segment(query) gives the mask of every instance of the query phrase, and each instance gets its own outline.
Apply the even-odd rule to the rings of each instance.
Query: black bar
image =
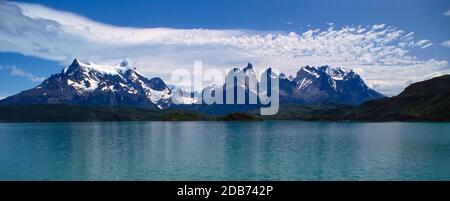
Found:
[[[2,196],[6,195],[18,197],[25,196],[34,196],[44,198],[91,198],[95,197],[104,198],[144,198],[144,200],[155,198],[160,198],[180,200],[277,200],[281,199],[286,200],[296,200],[308,197],[319,198],[372,198],[385,199],[397,196],[402,198],[409,197],[423,197],[446,196],[450,195],[450,181],[438,182],[434,181],[424,182],[353,182],[344,181],[338,182],[306,181],[307,182],[281,182],[277,181],[253,182],[218,181],[206,182],[164,181],[102,182],[98,181],[94,182],[69,182],[48,181],[44,182],[0,182],[0,192]],[[257,191],[247,194],[247,188],[244,195],[228,195],[222,195],[224,188],[223,186],[231,187],[236,189],[240,186],[250,186],[250,190],[257,186]],[[199,195],[178,195],[180,188],[184,189],[195,188],[211,188],[210,195],[206,198],[205,194]],[[262,186],[266,186],[266,193],[259,195],[263,190]],[[267,186],[273,187],[271,191],[267,193]]]

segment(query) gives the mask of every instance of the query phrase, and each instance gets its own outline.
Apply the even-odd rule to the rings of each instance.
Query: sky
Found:
[[[170,84],[170,73],[179,68],[193,68],[194,61],[201,60],[205,68],[229,69],[235,67],[244,67],[250,61],[259,71],[268,67],[278,68],[282,73],[294,75],[303,65],[317,66],[326,65],[350,68],[358,72],[369,86],[388,96],[396,95],[411,83],[450,73],[450,0],[339,0],[293,0],[279,1],[271,0],[183,1],[163,0],[134,1],[99,0],[95,1],[79,0],[52,1],[48,0],[30,1],[0,1],[0,99],[33,87],[52,74],[59,72],[74,59],[102,64],[116,64],[125,59],[147,77],[159,76]]]

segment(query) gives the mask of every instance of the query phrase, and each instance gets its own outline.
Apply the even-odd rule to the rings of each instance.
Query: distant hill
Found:
[[[432,79],[412,84],[397,96],[375,100],[367,101],[355,109],[350,113],[345,115],[343,118],[354,120],[394,121],[398,120],[405,121],[411,120],[412,121],[450,121],[450,75],[443,75],[445,76],[436,77]]]
[[[0,122],[71,122],[112,121],[186,121],[209,120],[213,120],[213,118],[193,111],[163,110],[149,110],[134,108],[101,107],[92,107],[72,105],[50,104],[42,104],[38,105],[12,105],[0,106]]]
[[[268,119],[275,119],[284,120],[289,119],[319,121],[450,121],[450,75],[445,75],[424,81],[415,83],[409,86],[401,93],[397,96],[367,101],[359,106],[344,105],[336,103],[326,103],[313,105],[281,104],[278,114],[271,116],[261,116],[261,118]],[[254,114],[258,114],[258,110],[252,110],[248,113]]]

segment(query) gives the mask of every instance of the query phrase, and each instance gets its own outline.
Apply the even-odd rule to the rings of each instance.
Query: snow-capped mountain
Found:
[[[293,103],[310,105],[312,104],[331,103],[335,103],[351,105],[357,105],[368,100],[385,97],[383,95],[369,88],[358,74],[351,69],[343,68],[333,68],[328,66],[316,67],[307,66],[300,68],[295,77],[291,76],[287,77],[283,72],[278,75],[273,72],[271,68],[266,69],[264,73],[269,72],[267,75],[272,76],[279,76],[280,83],[280,103]],[[240,88],[246,91],[246,103],[248,103],[248,98],[249,94],[253,93],[257,94],[258,92],[251,89],[248,84],[248,80],[252,79],[256,80],[257,89],[259,89],[260,84],[250,62],[245,68],[234,68],[227,73],[227,77],[242,73],[245,75],[245,81],[241,80],[236,82],[235,91]],[[205,88],[206,89],[214,91],[218,88],[224,89],[224,102],[227,90],[231,89],[224,84],[223,86],[217,86],[213,89]]]
[[[66,67],[59,73],[53,75],[34,88],[0,100],[0,104],[68,104],[94,106],[129,107],[134,107],[152,109],[164,109],[168,108],[181,109],[194,109],[201,112],[217,114],[226,114],[230,112],[245,111],[256,108],[261,107],[258,97],[258,92],[260,85],[253,67],[250,63],[244,68],[234,68],[229,71],[225,79],[234,79],[234,75],[242,76],[246,79],[235,79],[235,86],[227,86],[226,84],[209,86],[205,88],[199,94],[191,93],[176,87],[169,88],[163,80],[157,77],[149,79],[130,67],[126,61],[113,66],[81,62],[75,59],[72,64]],[[278,75],[273,72],[271,68],[266,69],[263,74],[271,77],[279,76],[280,80],[279,86],[280,104],[290,103],[308,105],[326,103],[335,103],[356,105],[369,100],[384,97],[384,96],[368,87],[357,73],[349,69],[343,68],[332,68],[328,66],[316,67],[305,66],[301,68],[295,76],[287,76],[282,73]],[[240,91],[245,91],[245,104],[222,104],[208,105],[199,98],[209,92],[213,97],[217,91],[222,91],[223,103],[226,103],[227,91],[234,87],[235,94],[233,102],[237,103],[236,95]],[[256,98],[257,104],[249,100],[251,95]],[[257,87],[251,87],[249,83],[254,83]]]
[[[221,97],[223,104],[213,104],[207,103],[203,99],[203,104],[186,106],[180,105],[175,106],[175,108],[180,109],[189,109],[198,111],[204,113],[208,114],[221,115],[228,114],[234,112],[248,111],[248,110],[257,108],[261,106],[260,104],[253,104],[249,104],[249,94],[253,94],[256,98],[258,93],[255,89],[255,87],[249,87],[249,83],[256,84],[256,90],[258,88],[258,84],[257,75],[255,72],[251,63],[248,63],[246,67],[242,68],[233,68],[229,70],[225,77],[225,81],[227,80],[234,79],[234,83],[235,84],[229,86],[225,83],[221,84],[216,84],[208,86],[203,89],[201,93],[204,98],[206,92],[208,96]],[[234,98],[233,100],[235,104],[227,104],[227,91],[231,91],[229,90],[234,90]],[[245,94],[245,104],[238,103],[237,98],[237,93],[243,91]],[[244,79],[235,79],[235,76],[243,76]],[[220,90],[222,94],[217,94]],[[256,103],[260,102],[256,100]]]
[[[246,103],[249,103],[248,98],[250,93],[257,96],[258,92],[257,90],[259,85],[256,73],[255,72],[251,63],[248,63],[247,66],[241,69],[239,68],[234,68],[229,71],[225,77],[225,80],[231,80],[238,76],[243,76],[243,79],[235,79],[233,86],[227,86],[225,82],[222,86],[215,85],[209,86],[204,89],[202,93],[210,93],[215,96],[215,92],[219,90],[219,89],[223,91],[223,102],[226,103],[226,90],[233,90],[234,86],[234,94],[235,92],[234,101],[236,104],[237,100],[237,91],[245,91],[246,97]],[[253,84],[252,87],[249,85]]]
[[[163,109],[168,107],[171,103],[171,91],[167,86],[163,80],[157,77],[148,79],[134,69],[129,67],[126,61],[114,66],[102,65],[81,62],[75,59],[71,65],[63,69],[62,72],[53,75],[44,81],[38,86],[2,100],[2,103],[19,104],[69,104],[84,105],[107,106],[132,107],[149,108],[158,108]],[[192,102],[192,100],[186,99],[185,102]]]
[[[314,67],[307,66],[301,68],[297,73],[295,77],[287,78],[284,75],[280,77],[280,97],[282,101],[291,102],[296,102],[306,104],[314,104],[326,102],[331,102],[344,104],[357,105],[368,100],[385,97],[383,95],[368,87],[357,73],[350,69],[344,68],[333,68],[328,66]]]

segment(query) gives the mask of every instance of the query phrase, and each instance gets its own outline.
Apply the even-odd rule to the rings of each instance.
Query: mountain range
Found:
[[[198,113],[201,118],[195,119],[209,119],[203,115],[230,115],[226,119],[233,119],[245,117],[242,112],[253,114],[256,109],[262,106],[258,98],[257,104],[250,104],[248,98],[253,93],[258,93],[253,88],[249,87],[249,80],[256,80],[256,89],[261,88],[251,62],[243,68],[232,68],[227,74],[225,78],[239,74],[246,76],[244,80],[235,80],[235,85],[229,87],[225,84],[208,86],[200,92],[195,93],[189,93],[180,88],[170,87],[159,77],[148,79],[125,61],[113,66],[82,62],[75,59],[72,64],[66,67],[61,72],[52,75],[36,87],[6,98],[0,101],[0,105],[3,109],[13,106],[18,110],[22,106],[26,107],[29,112],[34,106],[53,105],[69,105],[57,108],[75,112],[74,107],[119,108],[135,108],[144,111],[185,111],[189,110],[188,114]],[[385,119],[438,119],[449,115],[442,114],[442,107],[448,107],[449,91],[448,75],[437,80],[433,79],[429,82],[413,84],[397,96],[388,98],[368,87],[360,76],[352,69],[326,66],[316,67],[306,66],[300,68],[295,76],[287,76],[283,73],[275,74],[270,67],[262,75],[279,76],[279,83],[280,113],[274,116],[265,118],[286,119],[329,119],[333,120],[354,119],[380,120]],[[216,91],[223,91],[223,102],[230,87],[234,87],[235,93],[239,87],[246,93],[246,102],[242,104],[207,104],[197,97],[209,93],[215,95]],[[128,120],[140,119],[165,117],[161,112],[156,117],[151,115],[146,116],[136,115]],[[114,110],[104,109],[108,114],[121,115]],[[410,115],[411,110],[426,116]],[[137,115],[136,109],[126,111]]]
[[[210,114],[224,114],[232,112],[249,110],[261,105],[249,104],[247,99],[246,104],[225,105],[221,104],[208,105],[204,103],[198,105],[198,99],[190,93],[185,92],[178,88],[169,88],[163,80],[157,77],[148,79],[133,68],[128,66],[128,62],[124,61],[117,65],[112,66],[81,62],[76,59],[59,73],[52,75],[36,87],[4,99],[0,101],[0,104],[28,105],[33,104],[62,104],[92,106],[121,107],[129,107],[149,109],[162,109],[175,108],[196,110]],[[357,73],[349,69],[343,68],[332,68],[328,66],[316,67],[305,66],[298,71],[296,77],[289,79],[284,74],[280,74],[280,103],[315,104],[333,102],[341,104],[356,105],[368,100],[385,97],[368,87]],[[248,97],[250,93],[258,93],[248,87],[248,79],[258,80],[251,63],[242,69],[233,67],[225,77],[234,76],[239,73],[244,73],[245,80],[236,81],[234,88],[242,88]],[[224,103],[226,98],[227,85],[223,84],[222,86],[208,86],[201,93],[207,92],[214,94],[217,89],[222,88]],[[184,93],[184,96],[174,96],[175,93]],[[174,97],[181,105],[174,104]],[[265,71],[271,71],[270,67]]]

